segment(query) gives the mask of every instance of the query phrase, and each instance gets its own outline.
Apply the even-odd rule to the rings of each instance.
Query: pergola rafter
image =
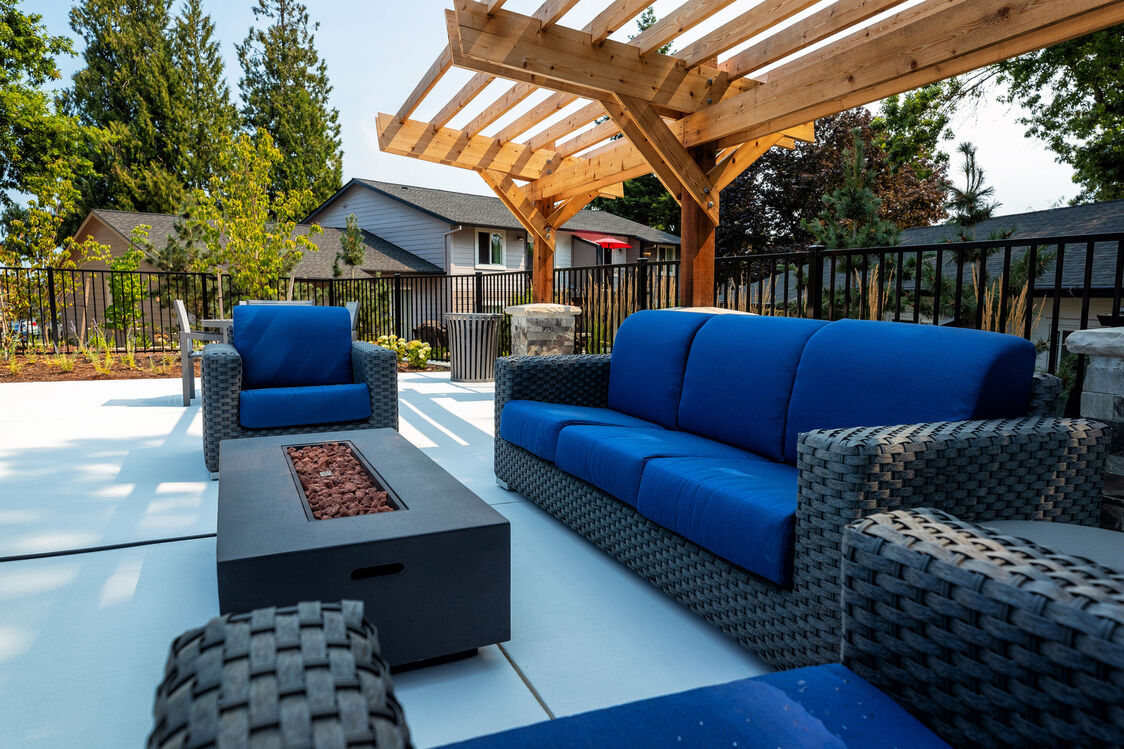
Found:
[[[551,301],[556,230],[598,195],[620,195],[622,181],[653,172],[680,203],[682,211],[681,299],[684,304],[712,304],[714,245],[721,190],[771,148],[814,139],[813,120],[1124,21],[1124,0],[926,0],[912,4],[894,0],[838,0],[791,23],[792,18],[816,5],[815,0],[689,0],[628,42],[610,39],[650,4],[650,0],[547,0],[532,16],[511,12],[499,1],[456,0],[444,16],[449,42],[396,113],[378,115],[379,144],[384,151],[477,171],[534,238],[534,299]],[[426,123],[412,116],[453,66],[475,73]],[[459,129],[448,124],[499,78],[512,84]],[[666,56],[657,50],[726,9],[730,19]],[[581,30],[565,26],[565,18],[577,5],[600,8]],[[525,102],[540,88],[550,93],[529,108]]]

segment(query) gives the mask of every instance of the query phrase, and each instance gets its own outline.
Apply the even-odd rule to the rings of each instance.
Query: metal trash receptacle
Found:
[[[451,380],[455,382],[488,382],[494,380],[494,367],[498,352],[499,323],[503,315],[496,313],[445,313],[445,319],[447,328],[450,356]]]

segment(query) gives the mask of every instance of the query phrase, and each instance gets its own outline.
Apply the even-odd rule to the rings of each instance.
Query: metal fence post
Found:
[[[202,315],[204,318],[209,317],[213,317],[210,312],[210,302],[208,288],[209,274],[200,274],[201,282],[201,287]],[[187,292],[189,290],[185,287],[184,291]]]
[[[328,285],[329,297],[329,306],[337,306],[337,292],[336,287],[337,283],[337,279],[330,280]]]
[[[649,290],[647,267],[648,259],[642,257],[637,259],[637,266],[635,271],[637,275],[636,288],[636,304],[638,310],[646,310],[648,307],[648,288]]]
[[[821,252],[825,249],[823,245],[815,244],[808,247],[809,257],[809,266],[807,290],[811,302],[810,307],[812,319],[822,319],[823,313],[823,301],[822,297],[823,285],[823,262]]]
[[[402,297],[401,274],[395,272],[394,277],[393,296],[395,334],[399,337],[405,337],[402,328],[403,321],[402,310]]]
[[[57,349],[58,339],[58,325],[54,275],[54,269],[49,266],[47,270],[48,280],[48,297],[50,320],[51,342]]]
[[[476,271],[474,278],[474,313],[483,313],[483,273],[480,271]]]

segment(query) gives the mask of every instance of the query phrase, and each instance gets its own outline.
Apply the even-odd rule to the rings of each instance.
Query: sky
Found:
[[[307,0],[310,16],[320,24],[315,43],[326,64],[334,88],[330,102],[339,112],[342,131],[344,180],[357,177],[483,194],[492,194],[477,175],[469,171],[379,152],[375,126],[377,112],[395,112],[447,41],[442,11],[452,3],[448,0]],[[1072,169],[1058,163],[1041,142],[1024,137],[1024,128],[1016,122],[1020,112],[988,98],[979,105],[958,112],[952,124],[954,139],[945,146],[953,154],[956,143],[967,140],[977,145],[979,160],[1000,204],[999,215],[1044,209],[1065,203],[1079,191],[1071,180]],[[226,63],[226,76],[235,97],[240,71],[234,45],[242,41],[254,20],[251,0],[206,0],[203,5],[213,18]],[[74,37],[67,16],[71,0],[24,0],[23,9],[40,14],[51,33]],[[471,74],[454,68],[414,114],[416,119],[428,119]],[[749,0],[735,3],[681,39],[688,43],[756,2]],[[606,0],[581,0],[563,22],[580,29]],[[490,135],[545,96],[539,93],[483,132]],[[518,12],[533,13],[542,0],[509,0],[505,7]],[[64,85],[81,64],[80,56],[60,59]],[[489,99],[484,95],[450,125],[465,124]],[[685,0],[655,0],[654,8],[659,17],[681,5]],[[825,0],[793,18],[791,23],[831,2]],[[501,93],[510,83],[494,83],[490,92]],[[614,38],[626,39],[635,27],[620,30]]]

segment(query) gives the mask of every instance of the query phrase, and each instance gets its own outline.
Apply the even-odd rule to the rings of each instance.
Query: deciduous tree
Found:
[[[294,234],[296,223],[302,216],[309,199],[308,190],[270,194],[273,172],[283,158],[267,132],[260,130],[254,135],[240,134],[227,142],[219,175],[212,179],[209,191],[195,190],[193,212],[184,229],[196,236],[206,249],[198,254],[199,261],[207,263],[212,271],[226,270],[237,292],[255,298],[276,298],[279,279],[288,275],[301,259],[304,251],[318,251],[310,236],[321,233],[319,225],[313,225],[309,234]]]
[[[61,176],[69,178],[89,170],[90,163],[85,157],[85,145],[92,134],[85,131],[74,118],[62,112],[56,100],[45,89],[49,82],[60,79],[56,57],[73,52],[69,38],[49,35],[38,14],[21,12],[15,0],[0,0],[0,208],[12,209],[16,204],[9,192],[36,192],[35,180],[45,174],[65,168]]]
[[[1073,181],[1082,187],[1074,202],[1102,201],[1124,198],[1124,44],[1123,24],[999,63],[993,70],[1001,83],[1006,84],[1004,99],[1027,108],[1028,114],[1020,118],[1027,135],[1041,139],[1057,156],[1057,160],[1074,168]]]

